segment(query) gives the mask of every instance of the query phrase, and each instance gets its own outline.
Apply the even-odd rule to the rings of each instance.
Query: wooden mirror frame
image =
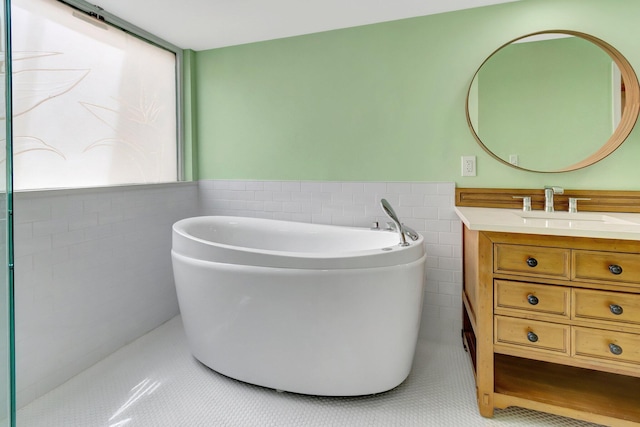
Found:
[[[501,163],[517,169],[531,172],[550,173],[556,173],[574,171],[592,165],[605,158],[618,148],[627,138],[636,124],[640,110],[640,85],[632,66],[620,52],[612,46],[600,39],[585,33],[567,30],[546,30],[525,35],[512,40],[502,45],[484,60],[470,81],[473,82],[484,64],[500,50],[514,42],[532,36],[553,33],[565,34],[581,38],[590,42],[599,47],[609,55],[618,67],[625,86],[625,102],[620,121],[618,125],[611,136],[602,147],[585,159],[567,167],[556,170],[546,171],[525,168],[514,165],[494,154],[483,142],[477,134],[472,124],[469,109],[469,99],[471,92],[471,84],[467,93],[465,109],[468,126],[475,139],[485,152]]]

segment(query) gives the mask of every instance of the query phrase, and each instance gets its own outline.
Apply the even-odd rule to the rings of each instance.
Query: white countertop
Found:
[[[456,214],[470,230],[520,233],[550,235],[619,239],[630,240],[640,240],[640,213],[579,212],[575,214],[557,211],[552,213],[536,210],[527,212],[517,209],[487,208],[474,207],[455,207]]]

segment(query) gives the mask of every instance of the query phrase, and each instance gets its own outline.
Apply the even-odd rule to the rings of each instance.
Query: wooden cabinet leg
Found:
[[[479,393],[478,400],[478,405],[480,414],[484,417],[492,418],[494,414],[494,409],[492,396],[488,393]]]

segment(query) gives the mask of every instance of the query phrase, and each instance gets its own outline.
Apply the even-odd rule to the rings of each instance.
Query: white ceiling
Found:
[[[293,36],[375,23],[509,2],[517,0],[179,0],[91,0],[108,12],[145,30],[181,48],[201,50]]]

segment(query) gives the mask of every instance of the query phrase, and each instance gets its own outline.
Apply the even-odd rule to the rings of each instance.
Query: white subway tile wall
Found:
[[[17,402],[20,407],[49,391],[123,346],[178,314],[170,257],[171,239],[171,226],[175,220],[198,214],[198,183],[176,183],[94,189],[21,192],[15,194],[15,288],[16,310]]]
[[[384,214],[379,203],[381,198],[387,198],[402,221],[422,234],[425,238],[427,255],[426,288],[421,329],[421,336],[432,341],[455,343],[460,341],[462,274],[461,224],[454,211],[455,182],[346,182],[203,180],[199,182],[200,211],[201,215],[227,215],[266,218],[337,225],[369,227],[375,221],[384,225],[389,220]]]
[[[388,198],[402,221],[425,236],[427,255],[426,286],[421,335],[432,341],[458,343],[461,325],[461,225],[453,210],[455,183],[437,182],[341,182],[205,180],[199,182],[93,189],[22,192],[15,195],[16,346],[18,406],[22,406],[54,388],[119,348],[176,315],[178,311],[170,260],[171,226],[178,219],[198,215],[238,215],[307,222],[368,227],[375,221],[385,224],[388,220],[379,206],[380,198]]]

